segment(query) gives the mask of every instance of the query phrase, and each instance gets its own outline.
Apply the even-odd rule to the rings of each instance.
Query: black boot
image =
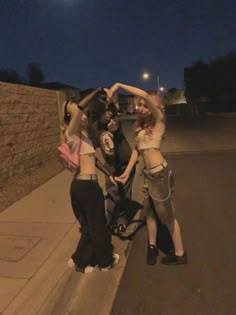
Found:
[[[158,250],[157,246],[153,245],[148,244],[150,245],[148,245],[147,255],[147,259],[146,261],[148,265],[152,265],[156,264],[156,262],[158,254]]]
[[[187,258],[187,254],[185,251],[184,254],[181,256],[177,256],[174,251],[172,251],[165,256],[167,257],[163,257],[161,260],[162,263],[166,265],[180,265],[187,264],[188,259]]]

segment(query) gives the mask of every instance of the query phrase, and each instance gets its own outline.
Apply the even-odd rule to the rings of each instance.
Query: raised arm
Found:
[[[79,132],[81,124],[81,119],[83,114],[83,110],[87,108],[90,104],[90,102],[97,93],[101,91],[101,90],[102,89],[98,88],[85,97],[77,104],[72,102],[71,105],[75,105],[73,109],[72,119],[71,120],[67,128],[67,132],[69,136],[75,135]]]
[[[88,107],[90,102],[94,97],[97,93],[102,91],[102,88],[98,88],[86,96],[79,102],[78,107],[79,109],[83,110]]]
[[[121,88],[122,89],[127,92],[139,97],[145,100],[147,106],[153,115],[156,121],[157,121],[162,118],[161,115],[162,115],[158,107],[158,105],[159,105],[157,101],[155,103],[153,96],[150,95],[145,91],[141,89],[137,88],[133,86],[128,85],[121,83],[116,83],[109,89],[109,93],[110,97],[114,94],[114,92]]]

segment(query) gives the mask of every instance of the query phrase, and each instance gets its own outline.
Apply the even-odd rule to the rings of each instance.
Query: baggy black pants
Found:
[[[81,236],[76,249],[72,257],[75,263],[79,268],[83,268],[88,265],[99,265],[99,267],[106,267],[112,263],[112,259],[113,247],[111,241],[111,235],[107,229],[106,225],[105,210],[105,206],[103,192],[97,181],[91,180],[83,180],[73,179],[70,190],[71,200],[72,207],[76,218],[80,224],[81,228]]]

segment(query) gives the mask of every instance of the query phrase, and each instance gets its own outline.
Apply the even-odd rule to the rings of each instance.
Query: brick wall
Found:
[[[31,168],[43,163],[49,159],[57,158],[56,147],[59,141],[60,111],[59,112],[60,104],[65,100],[65,95],[61,92],[37,88],[26,86],[0,82],[0,183],[2,183],[9,177],[15,175],[24,173]]]

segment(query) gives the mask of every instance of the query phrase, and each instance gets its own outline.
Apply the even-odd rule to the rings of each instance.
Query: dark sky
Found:
[[[0,0],[0,68],[10,68],[25,77],[28,63],[33,62],[39,62],[47,81],[58,81],[76,86],[82,89],[100,86],[109,86],[117,81],[132,84],[144,88],[155,88],[157,84],[157,75],[160,75],[160,85],[170,88],[172,87],[183,88],[183,71],[185,66],[189,66],[199,58],[207,62],[215,58],[236,50],[236,0],[189,0],[181,1],[157,0]],[[141,77],[143,70],[152,74],[151,78],[145,82]]]

